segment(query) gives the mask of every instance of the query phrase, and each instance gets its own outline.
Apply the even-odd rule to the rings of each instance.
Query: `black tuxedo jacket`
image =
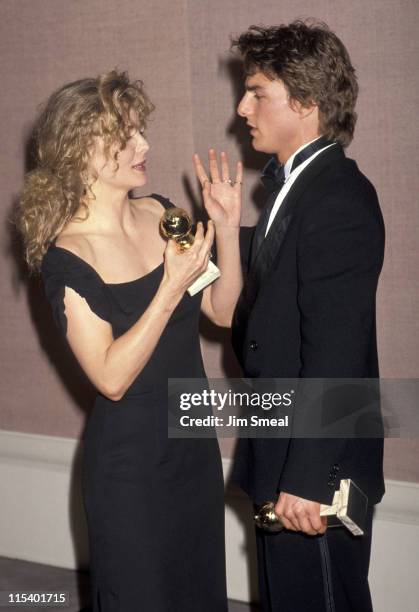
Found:
[[[300,174],[282,204],[253,264],[249,264],[252,232],[251,228],[242,228],[242,252],[246,275],[245,285],[235,311],[232,333],[233,345],[245,376],[251,378],[378,378],[375,311],[376,288],[383,261],[384,245],[384,225],[375,189],[358,168],[354,161],[346,158],[340,145],[336,144],[317,156]],[[368,496],[370,503],[378,503],[384,492],[382,465],[383,439],[241,439],[238,444],[232,478],[248,493],[255,503],[276,499],[279,490],[329,504],[341,478],[352,478]]]

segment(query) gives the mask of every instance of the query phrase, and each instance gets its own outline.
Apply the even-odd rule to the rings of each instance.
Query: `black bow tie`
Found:
[[[260,179],[266,190],[271,193],[272,192],[280,190],[285,181],[285,175],[284,166],[279,164],[276,158],[271,158],[264,168]]]
[[[279,164],[276,158],[271,158],[262,171],[261,180],[262,183],[268,192],[272,192],[279,191],[282,187],[285,181],[285,176],[284,165]],[[291,168],[290,173],[302,163],[318,151],[334,143],[328,140],[323,136],[311,143],[295,155]]]

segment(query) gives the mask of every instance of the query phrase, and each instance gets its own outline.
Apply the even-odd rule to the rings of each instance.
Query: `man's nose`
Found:
[[[245,117],[249,115],[251,111],[249,95],[247,91],[244,95],[240,101],[237,110],[238,115],[242,117]]]

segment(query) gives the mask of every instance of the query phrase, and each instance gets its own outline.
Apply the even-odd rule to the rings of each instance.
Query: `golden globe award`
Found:
[[[328,521],[328,526],[336,526],[343,525],[355,536],[363,535],[365,528],[365,522],[367,510],[368,500],[366,496],[352,480],[348,479],[341,479],[339,490],[335,492],[333,500],[330,506],[322,504],[320,507],[320,516],[326,516],[331,517]],[[259,507],[254,519],[256,526],[266,531],[273,532],[279,532],[284,528],[282,522],[276,515],[274,511],[275,506],[275,502],[267,502]]]
[[[160,231],[165,238],[174,240],[177,244],[180,252],[184,251],[191,247],[194,241],[194,236],[192,232],[192,222],[190,217],[186,211],[178,207],[174,207],[166,210],[160,221]],[[220,270],[210,260],[207,269],[201,276],[197,278],[194,282],[188,289],[189,295],[193,296],[221,276]]]

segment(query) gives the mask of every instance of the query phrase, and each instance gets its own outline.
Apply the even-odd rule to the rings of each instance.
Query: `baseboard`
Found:
[[[9,557],[68,568],[84,567],[88,565],[86,527],[81,498],[80,477],[81,444],[77,440],[14,432],[0,431],[0,479],[2,494],[0,509],[0,556]],[[370,579],[375,609],[379,612],[394,612],[397,608],[407,612],[418,612],[419,582],[416,577],[419,558],[419,484],[386,480],[386,496],[376,509]],[[245,601],[255,600],[257,596],[254,542],[250,503],[239,491],[226,490],[226,542],[228,593],[230,598]],[[231,460],[224,458],[223,465],[226,482],[231,466]]]

